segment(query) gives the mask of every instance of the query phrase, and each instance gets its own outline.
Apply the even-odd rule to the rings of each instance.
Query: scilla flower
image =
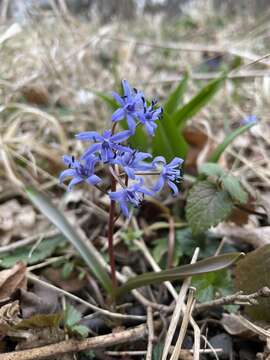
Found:
[[[138,113],[138,118],[141,124],[145,126],[146,131],[150,136],[154,136],[155,131],[157,127],[156,121],[160,119],[161,119],[163,112],[163,108],[159,107],[155,109],[154,107],[156,103],[154,100],[148,108],[145,104],[144,109],[144,110]]]
[[[160,171],[160,174],[158,179],[156,183],[153,188],[153,191],[156,192],[160,191],[166,183],[172,190],[173,191],[173,195],[177,195],[178,193],[178,189],[175,183],[178,183],[181,179],[181,172],[180,167],[183,163],[183,159],[176,157],[168,164],[166,164],[166,160],[161,156],[157,156],[153,161],[153,165],[156,169]]]

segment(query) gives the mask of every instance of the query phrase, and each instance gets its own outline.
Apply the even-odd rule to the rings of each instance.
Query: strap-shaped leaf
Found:
[[[174,123],[182,128],[187,120],[192,117],[202,109],[204,105],[206,105],[213,97],[221,87],[223,85],[226,78],[226,74],[210,82],[195,96],[185,105],[178,110],[173,114],[172,120]]]
[[[86,245],[79,235],[68,221],[64,216],[51,202],[46,196],[35,189],[31,188],[27,188],[26,191],[30,199],[37,208],[54,224],[71,243],[77,250],[88,266],[107,292],[113,295],[113,289],[111,281],[105,269],[100,263],[97,258],[96,253],[97,251],[94,247],[90,242]]]
[[[170,115],[171,115],[176,111],[180,104],[183,97],[185,91],[187,87],[188,81],[188,74],[186,73],[183,78],[178,85],[171,93],[168,97],[168,98],[165,104],[164,105],[164,111]]]
[[[217,147],[213,152],[208,161],[208,162],[212,162],[214,163],[218,162],[222,154],[225,150],[234,140],[236,138],[240,135],[245,132],[257,123],[253,122],[252,122],[239,127],[228,135],[221,144],[217,146]]]
[[[167,281],[171,281],[183,279],[190,276],[202,274],[220,270],[224,269],[230,266],[236,262],[239,258],[243,256],[243,253],[236,252],[212,257],[196,262],[198,263],[185,265],[171,269],[158,272],[151,272],[142,274],[130,279],[122,286],[116,290],[116,295],[117,297],[133,289],[149,285],[160,283]]]

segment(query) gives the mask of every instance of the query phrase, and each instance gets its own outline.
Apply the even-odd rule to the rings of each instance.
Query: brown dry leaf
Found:
[[[261,288],[270,286],[270,279],[269,275],[270,269],[270,243],[254,251],[250,252],[241,260],[237,264],[234,271],[235,276],[235,280],[237,289],[243,291],[246,295],[257,291]],[[245,307],[245,310],[253,319],[265,321],[270,321],[270,298],[265,297],[260,297],[258,300],[258,305],[248,306]]]
[[[0,300],[8,298],[12,295],[16,289],[22,289],[26,288],[27,279],[26,278],[26,269],[27,269],[25,264],[21,262],[17,262],[11,269],[3,270],[0,273]]]
[[[229,314],[224,313],[222,316],[221,323],[224,329],[231,335],[235,335],[246,338],[250,338],[255,336],[255,333],[248,328],[247,328],[246,324],[242,321],[242,317],[241,317],[236,314],[231,313]]]
[[[3,233],[0,245],[3,245],[9,242],[14,235],[15,237],[28,236],[32,229],[35,223],[36,218],[36,214],[32,206],[28,205],[21,205],[17,200],[13,199],[4,203],[4,204],[0,205],[0,229]]]
[[[49,105],[49,93],[46,87],[42,84],[37,84],[35,85],[30,85],[23,87],[22,92],[22,94],[25,98],[28,103],[33,104],[47,106]]]
[[[18,324],[21,320],[19,317],[20,310],[19,305],[19,301],[15,301],[5,305],[0,308],[0,335],[7,335],[7,333],[11,330],[13,326]]]

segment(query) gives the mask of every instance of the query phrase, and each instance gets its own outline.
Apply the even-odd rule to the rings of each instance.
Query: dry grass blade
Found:
[[[170,358],[170,360],[176,360],[180,357],[181,349],[186,332],[195,303],[194,294],[195,290],[194,288],[190,288],[188,296],[187,303],[180,331],[174,350]]]
[[[174,334],[182,312],[183,310],[184,301],[189,287],[190,285],[191,279],[190,276],[187,280],[186,278],[181,287],[172,317],[167,334],[165,341],[162,357],[162,360],[166,360],[166,359],[168,355]],[[196,248],[196,249],[192,258],[191,263],[191,264],[196,262],[198,257],[199,252],[199,248]]]

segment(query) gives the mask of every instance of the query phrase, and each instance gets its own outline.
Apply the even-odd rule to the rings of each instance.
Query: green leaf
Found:
[[[224,175],[225,173],[221,166],[217,164],[213,163],[203,163],[199,168],[199,173],[207,176],[211,176],[220,177]]]
[[[67,280],[70,276],[74,268],[74,262],[72,261],[66,261],[62,269],[61,275],[63,279]]]
[[[216,149],[213,152],[208,161],[211,162],[216,163],[219,161],[220,157],[225,150],[234,140],[236,138],[240,135],[248,130],[257,123],[250,123],[242,126],[241,126],[229,134],[220,145],[218,145]]]
[[[210,301],[218,297],[225,296],[233,293],[234,289],[231,275],[232,274],[228,271],[221,270],[223,271],[218,271],[202,275],[194,276],[192,279],[192,284],[196,289],[196,298],[201,302],[205,302]]]
[[[188,74],[186,73],[181,81],[175,89],[170,93],[166,102],[163,107],[164,111],[170,115],[172,115],[177,109],[187,87],[188,79]]]
[[[32,247],[30,246],[26,246],[22,248],[19,248],[11,252],[4,253],[0,254],[0,266],[5,268],[9,268],[13,266],[17,261],[22,261],[28,265],[36,264],[44,260],[49,257],[59,248],[65,246],[67,242],[65,238],[61,235],[48,239],[44,239],[34,250],[29,257]]]
[[[107,273],[98,259],[96,255],[97,252],[93,245],[89,242],[86,244],[77,233],[75,230],[64,216],[50,201],[45,195],[32,188],[27,188],[26,191],[30,199],[37,208],[55,225],[71,243],[77,250],[88,266],[107,292],[113,295],[113,287],[110,279]]]
[[[120,296],[123,294],[128,292],[133,289],[148,285],[161,283],[167,281],[171,281],[183,279],[187,277],[211,272],[224,269],[230,266],[238,260],[243,254],[238,252],[211,257],[197,262],[198,263],[185,265],[171,269],[158,272],[150,272],[142,274],[128,280],[123,286],[119,287],[116,291],[116,297]]]
[[[75,307],[69,304],[68,303],[64,314],[64,322],[67,327],[71,328],[75,325],[80,321],[82,317],[81,313],[77,310],[76,311]]]
[[[83,325],[76,325],[74,326],[70,329],[71,331],[74,335],[78,335],[81,338],[86,338],[88,336],[89,332],[89,330],[87,326]]]
[[[206,181],[199,181],[193,186],[188,195],[187,201],[186,212],[187,219],[190,226],[195,235],[202,232],[224,220],[229,216],[233,208],[233,204],[232,200],[226,190],[221,190],[213,183]]]
[[[153,242],[155,246],[152,252],[154,257],[155,261],[161,265],[161,267],[165,267],[166,265],[166,261],[161,261],[164,260],[164,255],[167,254],[168,250],[168,239],[166,238],[160,238],[162,239],[158,239]],[[179,242],[175,242],[175,244],[173,256],[173,266],[177,266],[179,262],[182,255],[183,255],[180,243]]]
[[[95,94],[97,96],[107,104],[112,111],[116,110],[119,106],[116,100],[111,96],[110,96],[103,92],[100,92],[92,90],[90,91]]]
[[[177,156],[183,158],[186,156],[188,146],[178,127],[172,122],[172,118],[164,112],[161,120],[157,121],[158,127],[156,131],[155,136],[152,141],[153,156],[157,156],[161,155],[165,157],[167,161],[173,160],[171,159]]]
[[[221,178],[224,189],[228,191],[233,200],[237,201],[242,204],[243,204],[247,203],[248,199],[248,195],[247,193],[242,187],[239,180],[235,177],[230,175],[228,175]]]
[[[202,109],[213,97],[221,87],[223,85],[226,78],[226,74],[210,82],[205,86],[202,89],[199,93],[195,96],[185,105],[174,113],[172,118],[172,122],[182,128],[187,120],[192,117]]]

